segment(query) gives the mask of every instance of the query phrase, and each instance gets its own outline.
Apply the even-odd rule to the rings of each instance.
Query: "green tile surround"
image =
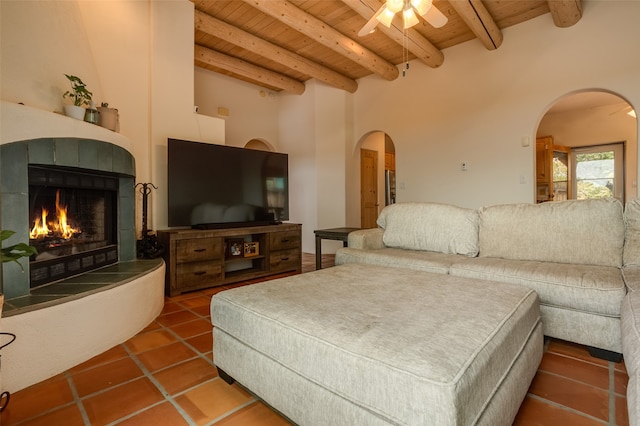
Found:
[[[69,167],[88,170],[114,173],[119,179],[118,224],[119,228],[118,245],[120,262],[131,262],[136,259],[135,196],[135,161],[131,153],[119,146],[111,143],[92,139],[72,138],[40,138],[31,140],[15,142],[0,145],[0,229],[12,229],[17,233],[8,242],[28,241],[30,224],[28,216],[29,203],[28,196],[28,165],[33,164]],[[23,258],[20,262],[24,269],[24,273],[15,263],[2,264],[2,289],[10,309],[15,308],[12,302],[25,304],[24,300],[32,300],[35,305],[44,296],[50,299],[56,295],[43,296],[30,291],[29,280],[28,260]],[[71,297],[66,293],[58,298]],[[103,284],[94,282],[94,286]]]
[[[2,312],[2,317],[7,317],[68,302],[130,282],[145,275],[161,266],[164,260],[159,259],[137,260],[126,262],[122,262],[80,275],[42,286],[32,290],[29,295],[12,298],[5,301]]]

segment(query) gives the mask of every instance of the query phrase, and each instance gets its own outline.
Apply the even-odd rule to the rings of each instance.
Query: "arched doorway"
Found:
[[[258,139],[251,139],[246,143],[244,147],[250,149],[266,151],[274,151],[272,147],[266,142],[262,140]]]
[[[568,94],[556,100],[541,119],[536,134],[536,202],[606,197],[616,197],[622,202],[637,198],[637,120],[633,106],[618,94],[603,90],[586,90]]]
[[[390,136],[380,131],[375,131],[367,135],[361,142],[359,147],[360,165],[360,228],[373,228],[377,226],[377,217],[383,207],[396,202],[396,159],[395,146]]]

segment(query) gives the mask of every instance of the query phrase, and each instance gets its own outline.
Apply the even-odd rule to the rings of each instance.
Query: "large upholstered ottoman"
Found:
[[[380,425],[385,424],[440,425],[506,425],[512,422],[541,360],[544,347],[537,294],[523,286],[363,264],[349,264],[222,292],[213,297],[211,305],[214,339],[214,362],[226,380],[233,378],[296,423],[303,425]]]

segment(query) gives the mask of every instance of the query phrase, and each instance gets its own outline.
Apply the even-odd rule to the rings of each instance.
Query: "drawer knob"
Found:
[[[198,249],[194,249],[194,252],[202,252],[206,251],[206,248],[202,248]]]
[[[199,272],[194,272],[194,275],[198,276],[203,275],[207,274],[206,273],[206,271],[197,271]]]
[[[287,243],[291,240],[287,239],[282,239],[281,242],[286,243]]]
[[[288,261],[289,259],[289,257],[285,257],[280,260],[284,261]]]

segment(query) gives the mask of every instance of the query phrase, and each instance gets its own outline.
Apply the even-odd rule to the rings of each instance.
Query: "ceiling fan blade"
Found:
[[[440,28],[448,22],[448,18],[438,9],[437,9],[433,4],[423,16],[425,20],[435,28]]]
[[[385,7],[385,5],[382,5],[378,10],[362,28],[358,33],[358,36],[362,37],[372,33],[378,23],[377,17],[381,14]]]
[[[629,105],[627,105],[625,106],[620,108],[615,110],[615,111],[609,113],[610,116],[622,112],[628,113],[634,109]]]

